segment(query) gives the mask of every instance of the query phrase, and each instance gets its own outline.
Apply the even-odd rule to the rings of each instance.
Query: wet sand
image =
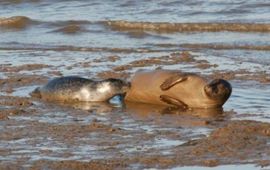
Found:
[[[35,75],[21,74],[20,71],[35,70],[51,67],[42,64],[16,66],[2,65],[1,70],[7,75],[5,79],[0,80],[1,93],[6,95],[0,95],[1,118],[1,144],[6,147],[1,147],[1,160],[0,167],[4,169],[14,169],[22,167],[26,169],[132,169],[155,168],[165,169],[184,166],[203,166],[212,167],[227,164],[252,164],[260,166],[268,166],[270,162],[268,158],[270,154],[269,146],[270,138],[270,124],[257,121],[231,119],[237,114],[233,111],[211,110],[193,110],[185,112],[153,105],[134,103],[117,104],[101,103],[51,103],[33,98],[13,95],[19,88],[36,86],[44,84],[49,78]],[[203,60],[198,60],[188,51],[150,59],[137,60],[122,66],[112,67],[112,71],[97,72],[97,77],[104,78],[112,77],[129,79],[132,74],[132,69],[158,64],[160,67],[172,64],[187,63],[192,64],[202,70],[206,67],[216,67]],[[264,74],[258,72],[256,76],[247,71],[223,73],[215,72],[207,76],[211,79],[215,77],[222,77],[228,80],[251,80],[269,83]],[[76,63],[72,68],[81,67],[86,63]],[[119,57],[113,56],[107,59],[113,61]],[[108,60],[98,60],[92,62],[102,63]],[[204,133],[201,129],[206,129]]]
[[[152,113],[154,106],[135,104],[127,104],[125,109],[127,115],[119,114],[116,108],[111,107],[111,114],[106,116],[106,120],[99,120],[98,112],[98,108],[104,108],[104,106],[96,105],[96,108],[89,106],[91,109],[84,110],[66,105],[46,103],[39,103],[31,98],[19,97],[12,97],[0,96],[1,103],[1,107],[8,107],[1,110],[1,121],[5,128],[1,129],[0,137],[3,143],[7,147],[1,149],[1,157],[4,161],[0,163],[1,168],[6,169],[10,168],[15,169],[21,167],[32,169],[126,169],[160,168],[165,169],[181,166],[189,166],[194,165],[207,166],[211,167],[226,164],[243,164],[250,163],[261,166],[268,166],[270,162],[267,158],[270,154],[269,146],[270,138],[270,123],[264,123],[256,121],[230,120],[230,117],[236,113],[230,112],[208,112],[199,114],[172,112],[156,107],[155,113]],[[58,113],[65,112],[70,119],[69,122],[49,121],[42,119],[46,113],[50,112]],[[212,129],[210,135],[199,134],[191,136],[183,130],[188,127],[196,128],[201,127]],[[134,129],[126,127],[124,122],[133,118],[138,121],[137,123],[147,127],[151,124],[158,127],[155,130],[139,128]],[[80,157],[77,152],[86,152],[86,156]],[[162,128],[166,123],[170,123],[170,129]],[[155,147],[149,143],[151,141],[156,141]],[[85,122],[85,120],[88,116],[92,116],[89,120]],[[91,161],[83,160],[90,156]],[[56,116],[51,115],[51,119]]]

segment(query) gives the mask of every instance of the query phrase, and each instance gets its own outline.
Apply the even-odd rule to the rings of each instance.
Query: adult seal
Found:
[[[113,96],[125,94],[130,87],[130,83],[123,81],[123,80],[111,78],[100,81],[96,81],[89,79],[79,77],[71,76],[68,77],[64,77],[56,78],[48,82],[45,86],[36,88],[30,95],[33,97],[35,97],[47,100],[68,101],[74,101],[93,102],[97,102],[106,101],[110,100]]]
[[[216,79],[208,83],[206,79],[202,77],[195,74],[189,73],[183,73],[176,70],[156,70],[152,71],[142,71],[136,72],[134,76],[131,81],[131,89],[127,93],[124,99],[128,101],[158,104],[172,106],[185,109],[190,108],[217,108],[221,107],[227,100],[230,97],[232,90],[230,83],[225,80],[221,79]]]

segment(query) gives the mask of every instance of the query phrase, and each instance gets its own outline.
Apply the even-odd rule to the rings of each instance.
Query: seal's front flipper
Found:
[[[186,76],[183,74],[177,74],[175,75],[170,77],[165,80],[160,86],[161,90],[163,90],[164,91],[169,89],[175,85],[186,80],[187,80],[187,76]]]
[[[166,95],[161,95],[160,97],[161,101],[165,102],[165,103],[173,105],[178,107],[179,108],[183,109],[187,109],[188,107],[185,103],[180,100],[176,99]]]
[[[36,98],[41,98],[40,87],[37,87],[35,90],[30,93],[30,96]]]

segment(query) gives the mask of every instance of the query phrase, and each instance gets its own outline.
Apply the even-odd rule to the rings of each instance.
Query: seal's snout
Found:
[[[128,90],[129,89],[131,88],[131,83],[130,82],[126,82],[126,86]]]
[[[221,79],[216,79],[212,81],[209,84],[204,87],[204,89],[207,95],[208,96],[213,99],[219,99],[219,100],[224,102],[230,97],[232,90],[232,88],[229,82],[225,80]]]
[[[110,82],[111,86],[116,90],[114,91],[118,91],[119,93],[123,93],[127,92],[130,88],[131,87],[131,83],[129,82],[128,82],[118,79],[111,78],[106,80],[109,82]]]
[[[123,92],[128,92],[126,91],[130,90],[131,86],[131,83],[129,82],[123,82],[123,84],[122,88]]]

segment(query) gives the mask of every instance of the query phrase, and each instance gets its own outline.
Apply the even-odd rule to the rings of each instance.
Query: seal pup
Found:
[[[140,71],[136,72],[131,81],[131,89],[127,93],[124,99],[128,101],[139,102],[157,104],[173,106],[184,109],[191,108],[216,108],[221,107],[227,100],[231,94],[232,90],[230,83],[225,80],[221,79],[216,79],[208,83],[207,80],[202,77],[195,74],[189,73],[183,73],[177,70],[156,70],[152,71]]]
[[[73,76],[64,77],[56,78],[48,82],[45,86],[36,88],[30,95],[33,97],[35,97],[51,101],[51,100],[64,101],[68,102],[71,101],[96,102],[107,101],[117,95],[121,95],[127,92],[130,87],[130,83],[123,81],[123,80],[111,78],[99,81],[96,81],[89,79]]]

